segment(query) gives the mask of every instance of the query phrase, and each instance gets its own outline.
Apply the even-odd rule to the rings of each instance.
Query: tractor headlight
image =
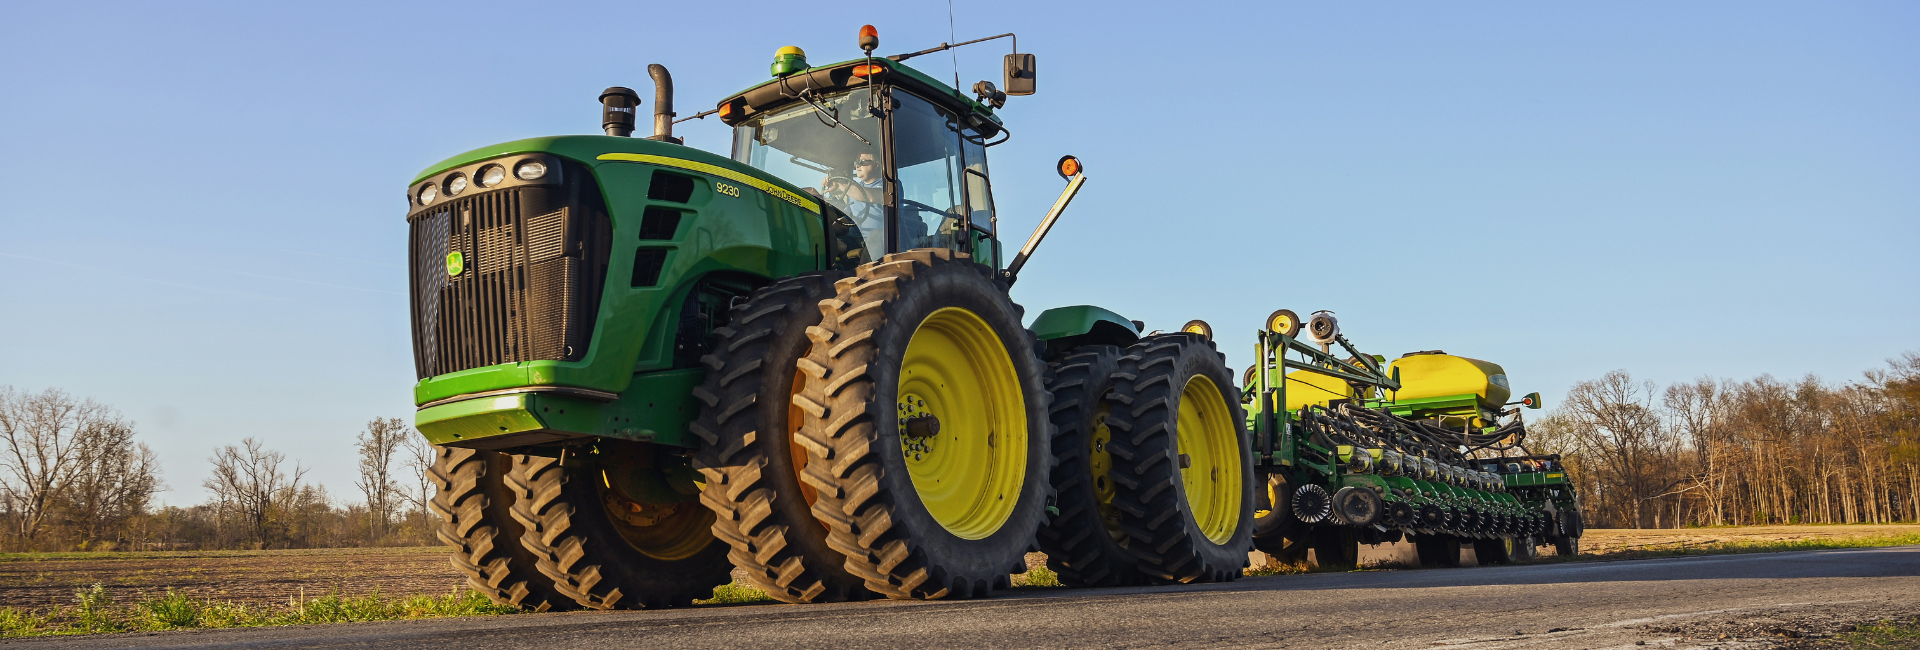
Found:
[[[544,176],[547,172],[547,167],[543,162],[530,160],[521,163],[515,168],[515,176],[522,180],[530,181],[538,179]]]
[[[481,187],[490,188],[499,185],[504,179],[506,175],[506,171],[504,167],[499,165],[490,165],[480,171],[478,181]]]
[[[446,194],[450,197],[458,195],[468,187],[469,182],[467,178],[464,174],[455,174],[448,179],[446,186]]]
[[[419,190],[417,195],[418,201],[421,205],[426,205],[431,203],[438,198],[439,194],[436,184],[428,183]]]

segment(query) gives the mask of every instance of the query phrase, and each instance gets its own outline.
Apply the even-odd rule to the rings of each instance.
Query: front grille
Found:
[[[584,355],[592,333],[611,240],[610,224],[597,188],[584,168],[568,164],[560,170],[564,183],[500,189],[453,200],[435,209],[418,211],[410,219],[410,252],[412,316],[417,375],[422,378],[496,364],[538,360],[577,360]],[[450,253],[460,253],[460,274],[450,276]]]

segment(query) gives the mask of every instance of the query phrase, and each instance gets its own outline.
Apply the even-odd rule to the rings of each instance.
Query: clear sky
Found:
[[[1518,392],[1541,390],[1551,404],[1569,385],[1620,367],[1662,383],[1703,376],[1849,379],[1920,343],[1920,5],[1906,2],[990,3],[956,0],[950,29],[962,39],[1014,31],[1039,61],[1039,94],[1013,98],[1003,113],[1015,137],[990,151],[1004,230],[1017,246],[1061,188],[1052,161],[1071,152],[1088,163],[1090,182],[1023,275],[1014,297],[1031,309],[1097,303],[1169,331],[1191,317],[1211,321],[1236,369],[1250,363],[1251,332],[1272,309],[1334,310],[1359,346],[1388,356],[1430,348],[1504,363]],[[777,47],[798,44],[818,63],[853,58],[860,24],[879,27],[883,54],[921,49],[950,39],[945,2],[719,3],[60,3],[11,4],[0,24],[0,383],[31,391],[53,386],[120,407],[161,456],[172,504],[198,503],[211,449],[255,435],[300,460],[341,499],[353,497],[353,435],[369,417],[411,416],[403,196],[410,177],[433,162],[486,144],[539,135],[597,132],[600,89],[628,85],[651,101],[648,62],[674,71],[682,116],[763,79]],[[939,78],[998,79],[1004,40],[912,62]],[[714,120],[682,124],[690,146],[724,152],[729,133]]]

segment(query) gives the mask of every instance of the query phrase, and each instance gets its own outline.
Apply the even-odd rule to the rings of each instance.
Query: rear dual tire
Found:
[[[1112,430],[1108,423],[1113,405],[1109,399],[1122,350],[1112,345],[1091,345],[1078,348],[1049,367],[1048,389],[1052,393],[1051,420],[1055,428],[1052,446],[1056,464],[1049,478],[1056,492],[1055,504],[1058,511],[1039,532],[1038,545],[1062,583],[1069,586],[1121,586],[1142,584],[1146,577],[1138,571],[1138,560],[1128,549],[1113,502],[1115,487],[1110,477],[1113,464],[1111,450]]]
[[[1254,485],[1250,449],[1233,376],[1210,340],[1197,334],[1179,333],[1148,337],[1130,347],[1121,361],[1112,399],[1112,479],[1117,488],[1113,503],[1140,571],[1158,583],[1220,582],[1235,580],[1248,564],[1253,522]]]

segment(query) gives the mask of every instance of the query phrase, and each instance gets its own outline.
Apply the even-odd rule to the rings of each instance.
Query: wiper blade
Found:
[[[872,146],[872,143],[843,123],[839,119],[826,109],[815,102],[803,93],[797,97],[805,102],[810,106],[815,109],[818,114],[829,120],[831,125],[845,131],[868,146]]]

